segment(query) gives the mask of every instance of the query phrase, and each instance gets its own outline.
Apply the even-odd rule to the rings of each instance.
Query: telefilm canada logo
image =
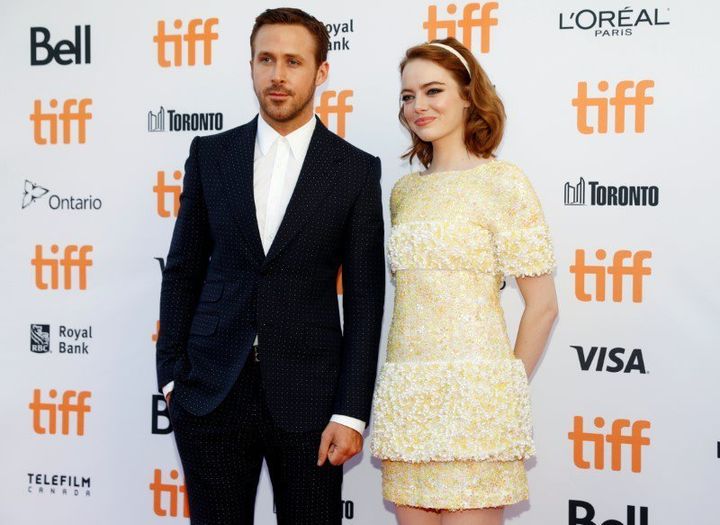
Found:
[[[147,124],[148,132],[172,132],[195,131],[218,131],[223,129],[223,113],[218,112],[214,113],[210,112],[202,113],[183,113],[173,109],[167,109],[161,105],[157,112],[150,110],[147,115]]]
[[[84,327],[71,327],[64,325],[59,325],[55,336],[51,339],[51,325],[47,324],[30,324],[30,352],[39,354],[55,353],[52,348],[51,343],[52,339],[57,340],[56,353],[65,355],[89,355],[93,338],[93,329],[92,325]]]
[[[28,479],[28,486],[27,490],[28,494],[43,495],[74,496],[83,496],[87,497],[91,496],[91,476],[64,474],[38,473],[27,473]]]
[[[669,14],[670,8],[637,9],[628,7],[618,10],[609,10],[583,9],[578,11],[564,12],[559,13],[559,30],[577,30],[587,32],[596,37],[617,37],[634,35],[636,30],[651,29],[670,25]]]
[[[26,209],[33,204],[41,200],[46,203],[48,208],[54,211],[83,211],[87,210],[92,211],[96,211],[101,209],[103,204],[102,199],[91,194],[86,196],[70,195],[61,195],[53,192],[49,189],[35,182],[25,179],[24,184],[22,202],[22,209]]]
[[[564,204],[568,206],[628,206],[639,207],[650,206],[654,207],[659,205],[659,187],[652,185],[630,186],[619,186],[603,185],[596,181],[586,181],[582,176],[577,183],[565,182],[564,187]]]

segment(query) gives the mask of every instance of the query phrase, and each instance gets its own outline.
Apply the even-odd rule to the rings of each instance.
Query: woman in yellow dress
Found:
[[[524,460],[534,454],[528,380],[541,355],[558,311],[552,271],[555,265],[550,236],[539,201],[526,175],[516,166],[493,155],[502,138],[505,117],[503,105],[488,78],[470,51],[452,37],[409,48],[400,66],[402,82],[400,120],[412,135],[412,146],[404,157],[418,158],[426,170],[405,175],[395,184],[391,196],[392,229],[388,252],[397,290],[385,364],[380,373],[374,399],[373,454],[382,460],[383,496],[395,504],[400,525],[451,524],[494,525],[502,523],[503,507],[528,498]],[[499,296],[504,274],[514,276],[525,303],[513,351],[509,340]]]

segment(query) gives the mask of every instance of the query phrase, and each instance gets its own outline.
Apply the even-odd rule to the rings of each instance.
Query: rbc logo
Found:
[[[480,53],[488,53],[490,49],[490,27],[498,25],[498,19],[491,16],[492,12],[498,8],[498,2],[485,2],[484,4],[478,3],[467,3],[462,10],[462,16],[458,21],[455,16],[458,10],[457,5],[453,3],[447,5],[446,12],[453,17],[443,20],[438,20],[437,5],[428,5],[427,19],[423,24],[423,28],[427,30],[427,40],[452,37],[456,38],[462,42],[469,50],[473,50],[473,36],[474,28],[479,28],[480,34]],[[457,35],[457,28],[462,29],[462,37]],[[444,30],[444,35],[438,37],[438,30]],[[479,10],[480,16],[475,16]]]
[[[49,43],[50,39],[50,31],[44,27],[30,27],[31,66],[37,66],[46,65],[53,61],[61,65],[78,64],[84,63],[89,65],[91,61],[91,28],[88,24],[84,26],[84,32],[82,26],[75,26],[74,41],[68,40],[61,40],[54,46]],[[39,54],[40,49],[44,51],[45,56],[40,59]],[[66,56],[75,58],[64,58]],[[84,47],[84,57],[83,54],[83,45]]]
[[[577,108],[577,130],[583,134],[593,134],[596,129],[589,124],[588,117],[588,108],[593,106],[597,110],[597,133],[603,134],[608,132],[609,106],[614,107],[614,133],[625,133],[626,107],[632,106],[634,111],[634,132],[639,133],[645,133],[645,107],[653,104],[654,98],[646,95],[648,89],[654,87],[654,80],[643,80],[636,82],[628,80],[622,80],[616,85],[614,97],[588,97],[588,82],[578,82],[578,89],[577,96],[572,101],[572,105]],[[600,92],[605,93],[609,88],[609,83],[601,80],[597,85]],[[634,95],[627,94],[630,89],[634,89]]]

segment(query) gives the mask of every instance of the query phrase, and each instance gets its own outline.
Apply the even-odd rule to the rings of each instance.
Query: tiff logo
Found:
[[[219,23],[218,18],[209,18],[205,20],[199,18],[188,21],[187,31],[183,31],[183,21],[177,18],[173,24],[174,29],[179,31],[175,34],[166,33],[165,21],[161,20],[157,22],[157,32],[152,41],[157,44],[157,60],[159,65],[165,68],[173,66],[178,67],[183,66],[183,41],[186,45],[187,66],[196,66],[196,56],[198,43],[202,42],[202,53],[203,65],[210,65],[212,61],[212,42],[218,40],[219,34],[212,29]],[[169,47],[171,59],[168,59],[167,51]]]
[[[31,264],[35,269],[35,284],[38,289],[43,290],[51,289],[55,290],[59,289],[60,267],[63,266],[63,289],[68,290],[73,288],[72,268],[77,268],[78,280],[77,289],[82,290],[87,290],[87,268],[94,264],[88,255],[94,248],[89,245],[66,245],[62,257],[44,258],[42,245],[35,245],[35,257],[31,260]],[[51,254],[56,254],[60,251],[58,245],[54,244],[50,248]],[[48,267],[50,271],[50,284],[45,278],[44,271]]]
[[[427,20],[423,23],[423,27],[427,32],[427,40],[452,37],[456,38],[462,42],[468,49],[472,50],[474,28],[478,28],[480,35],[480,53],[488,53],[490,49],[490,30],[492,26],[498,25],[498,19],[492,16],[492,12],[498,8],[498,2],[485,2],[484,4],[478,3],[469,3],[464,5],[462,12],[462,17],[458,20],[456,16],[457,5],[453,3],[447,4],[446,11],[451,18],[438,20],[437,5],[428,5]],[[438,37],[438,30],[443,30],[445,34]],[[457,34],[458,27],[462,32],[462,39]],[[476,15],[479,10],[479,16]]]
[[[576,467],[583,469],[605,470],[605,442],[609,443],[611,470],[620,471],[622,467],[622,448],[630,447],[631,470],[634,474],[642,471],[642,447],[650,445],[650,438],[643,435],[643,431],[652,427],[648,420],[639,420],[632,422],[628,419],[618,419],[613,421],[611,426],[612,430],[607,435],[601,432],[584,432],[584,421],[582,416],[574,416],[573,421],[573,430],[568,433],[568,437],[573,443],[573,460]],[[593,421],[596,429],[601,430],[606,425],[603,417],[595,417]],[[585,444],[590,444],[592,452],[592,462],[585,459]],[[625,435],[624,430],[630,428],[630,433]]]
[[[170,477],[172,482],[163,483],[162,476],[162,471],[159,469],[154,469],[154,478],[149,487],[153,494],[153,510],[155,515],[163,517],[169,516],[173,517],[177,517],[180,510],[179,499],[179,495],[182,494],[182,515],[186,518],[190,517],[189,508],[189,504],[185,485],[178,482],[179,472],[174,469],[170,471]]]
[[[33,428],[35,433],[55,435],[57,431],[57,414],[60,413],[61,425],[61,435],[70,435],[70,422],[72,414],[75,414],[76,421],[75,432],[77,436],[83,436],[85,432],[85,415],[91,411],[91,407],[86,402],[91,396],[91,392],[70,390],[63,392],[61,402],[42,402],[41,389],[34,389],[33,400],[28,406],[33,413]],[[47,395],[52,400],[56,399],[58,392],[52,388]],[[43,414],[47,415],[46,419]]]
[[[329,118],[332,113],[336,116],[336,134],[344,139],[346,135],[346,115],[353,111],[353,106],[347,104],[347,100],[354,95],[352,90],[344,90],[337,92],[333,90],[326,90],[321,94],[320,103],[315,110],[316,113],[326,127],[329,127]],[[334,99],[338,100],[334,105],[330,102]]]
[[[156,183],[153,187],[153,191],[156,195],[156,210],[158,215],[163,218],[177,217],[180,205],[180,197],[182,188],[182,184],[170,184],[166,183],[165,174],[165,170],[158,170],[156,178]],[[182,172],[176,169],[171,176],[176,181],[182,180]],[[167,197],[171,197],[171,206],[168,210],[167,201]]]
[[[62,144],[70,144],[72,140],[71,125],[75,121],[77,129],[77,142],[84,145],[86,141],[86,122],[92,118],[92,113],[88,112],[88,106],[92,103],[92,99],[87,98],[83,99],[68,99],[64,101],[61,112],[54,111],[44,112],[42,106],[42,101],[38,99],[34,100],[34,111],[29,117],[33,124],[34,142],[39,145],[58,144],[58,120],[62,122]],[[50,99],[49,104],[50,108],[54,110],[58,107],[58,99]],[[49,143],[47,136],[43,133],[44,128],[49,128]],[[48,126],[43,126],[44,122]]]
[[[595,265],[586,264],[585,250],[578,248],[575,252],[575,262],[569,267],[570,273],[575,274],[575,297],[581,301],[586,302],[593,300],[593,296],[586,291],[586,278],[589,274],[594,277],[595,289],[595,301],[603,303],[606,299],[606,275],[610,275],[612,282],[612,302],[623,302],[623,285],[625,276],[630,276],[632,285],[632,302],[641,303],[643,299],[643,277],[651,275],[652,269],[644,265],[644,262],[652,257],[652,252],[648,250],[640,250],[634,253],[629,250],[619,250],[614,253],[612,265],[606,266],[601,264]],[[603,262],[607,256],[607,251],[600,249],[595,252],[596,259]],[[633,260],[628,267],[624,263],[628,258]]]
[[[597,133],[603,134],[608,132],[609,106],[614,107],[614,132],[619,134],[625,132],[626,116],[626,109],[629,105],[634,108],[634,132],[639,133],[645,133],[645,124],[646,106],[654,104],[654,98],[646,95],[648,89],[654,87],[654,80],[641,80],[636,83],[630,80],[622,80],[616,85],[614,97],[599,96],[595,97],[588,97],[588,82],[578,82],[578,90],[576,98],[572,98],[572,105],[577,108],[577,130],[583,134],[593,134],[596,130],[589,122],[588,115],[588,107],[596,108],[597,121]],[[609,83],[601,80],[598,84],[598,88],[601,93],[605,93],[609,88]],[[630,89],[634,89],[634,95],[627,94]]]

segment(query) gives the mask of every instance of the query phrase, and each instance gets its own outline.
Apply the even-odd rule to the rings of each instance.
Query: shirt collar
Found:
[[[316,124],[316,117],[313,115],[311,119],[306,123],[286,136],[292,155],[297,159],[303,158],[307,152]],[[270,149],[275,142],[281,135],[264,120],[262,116],[258,116],[257,136],[256,141],[262,155],[267,155]]]

